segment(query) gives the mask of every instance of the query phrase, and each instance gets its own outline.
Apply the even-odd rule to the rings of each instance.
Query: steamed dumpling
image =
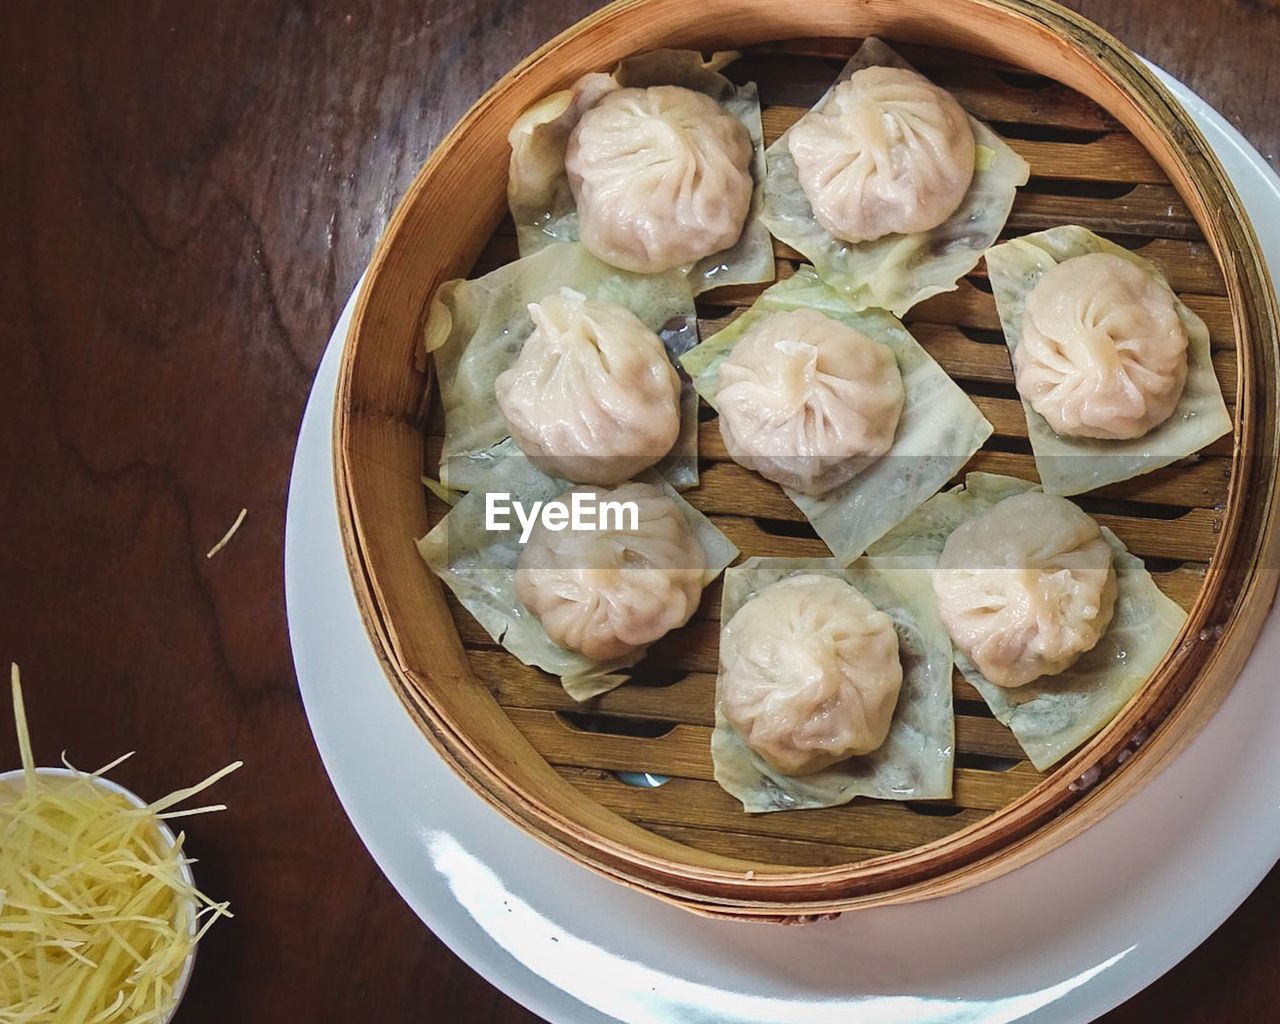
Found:
[[[951,95],[909,69],[876,66],[861,69],[837,85],[822,108],[810,111],[789,131],[788,142],[801,185],[819,224],[835,237],[852,242],[869,241],[891,233],[906,234],[927,231],[946,221],[961,203],[971,183],[975,167],[976,143],[968,117]]]
[[[811,774],[850,757],[869,753],[881,747],[887,737],[903,678],[897,635],[890,617],[879,610],[847,581],[819,574],[803,574],[768,585],[738,609],[721,633],[718,703],[726,719],[754,752],[783,774],[797,776]]]
[[[721,432],[731,458],[769,479],[805,494],[820,495],[842,484],[891,447],[904,403],[904,384],[892,350],[843,323],[810,309],[773,313],[746,331],[720,366],[716,398]]]
[[[1097,252],[1066,259],[1046,272],[1027,296],[1019,342],[1013,354],[1018,391],[1059,435],[1109,439],[1139,438],[1171,416],[1182,394],[1188,373],[1188,338],[1169,287],[1134,263],[1113,254]]]
[[[495,387],[498,404],[519,447],[545,473],[575,482],[611,484],[625,480],[662,459],[676,442],[680,426],[680,381],[659,338],[632,311],[612,302],[587,299],[569,289],[528,306],[536,326],[513,365],[497,377]]]
[[[523,605],[538,619],[552,642],[602,663],[632,655],[690,619],[699,603],[706,573],[706,557],[678,504],[655,485],[634,481],[612,490],[584,486],[565,492],[555,500],[568,505],[576,494],[593,493],[598,508],[600,502],[634,502],[638,511],[635,531],[611,518],[606,529],[552,531],[539,521],[520,555],[515,574],[516,593]]]
[[[989,682],[1004,687],[1015,687],[1062,672],[1098,643],[1112,619],[1118,590],[1112,552],[1097,523],[1067,499],[1032,491],[1004,499],[985,513],[956,528],[948,537],[932,580],[940,613],[953,641]]]
[[[753,144],[743,124],[707,95],[675,85],[614,90],[583,114],[569,138],[564,164],[579,216],[579,240],[593,255],[614,266],[640,273],[656,273],[692,263],[733,246],[741,235],[751,204],[753,181],[750,171]]]

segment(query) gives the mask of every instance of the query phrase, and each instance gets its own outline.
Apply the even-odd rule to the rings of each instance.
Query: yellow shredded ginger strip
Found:
[[[206,559],[211,559],[219,553],[229,542],[239,529],[247,515],[247,508],[242,507],[234,521],[223,536],[206,554]]]
[[[176,844],[168,844],[158,829],[160,819],[223,809],[222,804],[173,812],[173,805],[194,796],[242,765],[238,761],[201,782],[140,809],[95,781],[125,758],[118,758],[97,772],[59,778],[36,774],[17,667],[13,665],[11,687],[23,778],[0,793],[0,1024],[157,1024],[172,1010],[176,985],[190,951],[216,919],[231,916],[227,904],[211,900],[183,879],[184,836],[179,833]]]

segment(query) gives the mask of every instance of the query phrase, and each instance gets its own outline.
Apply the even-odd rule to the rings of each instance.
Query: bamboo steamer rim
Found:
[[[692,13],[676,0],[619,0],[556,37],[514,68],[478,101],[436,149],[400,203],[374,255],[344,349],[336,402],[334,445],[340,522],[357,601],[383,667],[411,714],[446,761],[485,799],[526,830],[593,870],[703,914],[765,918],[813,916],[861,906],[941,895],[995,877],[1050,850],[1115,808],[1174,757],[1217,708],[1253,644],[1276,588],[1280,540],[1275,529],[1277,425],[1274,399],[1280,319],[1257,241],[1238,197],[1203,136],[1146,66],[1118,41],[1078,15],[1046,0],[955,0],[948,6],[876,0],[854,5],[828,0],[782,10],[761,0],[711,0]],[[831,36],[858,38],[872,34],[963,49],[1023,66],[1033,50],[1042,72],[1089,96],[1119,119],[1157,160],[1199,224],[1224,274],[1239,356],[1233,470],[1215,555],[1182,634],[1144,690],[1106,727],[1032,790],[983,819],[932,843],[852,865],[746,874],[721,857],[700,865],[636,849],[626,840],[601,834],[514,784],[488,751],[429,699],[434,686],[481,686],[471,675],[433,668],[431,680],[409,661],[369,548],[378,510],[362,508],[361,451],[352,447],[353,415],[398,415],[395,409],[369,410],[355,392],[360,373],[410,375],[411,363],[367,369],[359,361],[392,322],[419,324],[427,299],[441,281],[466,271],[489,232],[478,229],[429,275],[413,276],[405,254],[430,226],[418,214],[432,190],[469,183],[450,174],[458,152],[476,129],[498,116],[503,140],[515,110],[631,53],[670,44],[708,50],[788,38]],[[503,209],[504,194],[482,197],[472,218],[491,229]],[[396,343],[417,346],[417,330]]]

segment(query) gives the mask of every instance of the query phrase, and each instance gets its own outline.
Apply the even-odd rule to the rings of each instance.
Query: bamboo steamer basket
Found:
[[[408,191],[375,253],[347,340],[336,401],[334,447],[343,540],[359,606],[390,683],[429,741],[476,792],[525,830],[586,867],[690,910],[735,918],[792,921],[952,893],[998,876],[1056,847],[1120,805],[1175,756],[1222,701],[1252,647],[1276,589],[1277,309],[1259,247],[1232,186],[1198,130],[1138,58],[1096,26],[1047,0],[816,0],[794,5],[762,0],[620,0],[562,34],[515,68],[482,97],[437,149]],[[425,306],[441,281],[490,269],[516,257],[511,221],[504,220],[508,128],[529,104],[631,54],[662,46],[745,51],[733,75],[759,82],[769,142],[815,100],[862,36],[883,37],[1001,133],[1031,163],[1033,180],[1016,201],[1007,235],[1076,222],[1117,238],[1154,261],[1212,330],[1215,362],[1237,429],[1190,461],[1081,497],[1081,504],[1146,560],[1160,586],[1189,612],[1184,632],[1147,684],[1109,726],[1047,774],[1037,773],[973,690],[956,675],[957,767],[953,800],[909,805],[866,800],[827,810],[748,815],[711,780],[708,744],[717,658],[719,585],[709,588],[696,619],[658,643],[631,684],[579,706],[550,678],[499,649],[417,558],[413,544],[441,514],[419,483],[439,451],[440,424],[428,373],[417,368]],[[906,317],[918,339],[974,398],[997,430],[968,468],[1036,478],[991,295],[981,266],[954,291],[923,302]],[[702,423],[703,482],[687,495],[749,554],[825,554],[780,491],[727,461],[714,423]],[[760,288],[704,294],[698,305],[704,336]],[[658,772],[671,780],[652,790],[626,785],[619,771]],[[776,246],[779,276],[792,272],[797,254]]]

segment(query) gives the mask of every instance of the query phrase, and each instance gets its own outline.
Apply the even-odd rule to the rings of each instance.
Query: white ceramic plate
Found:
[[[330,339],[303,423],[290,490],[286,544],[286,590],[293,651],[304,703],[321,755],[347,814],[381,869],[422,920],[466,962],[506,993],[555,1024],[596,1024],[615,1019],[631,1024],[960,1024],[1083,1024],[1144,988],[1189,953],[1233,911],[1280,857],[1280,816],[1260,813],[1280,806],[1280,691],[1268,666],[1280,659],[1280,623],[1275,612],[1248,667],[1217,715],[1174,764],[1123,807],[1065,846],[1006,877],[956,896],[920,904],[847,914],[837,921],[793,928],[707,921],[593,875],[525,835],[480,800],[442,762],[402,709],[380,670],[357,611],[339,543],[329,441],[336,372],[355,296]],[[1225,120],[1181,85],[1163,75],[1211,140],[1243,195],[1273,267],[1280,267],[1280,178]]]

